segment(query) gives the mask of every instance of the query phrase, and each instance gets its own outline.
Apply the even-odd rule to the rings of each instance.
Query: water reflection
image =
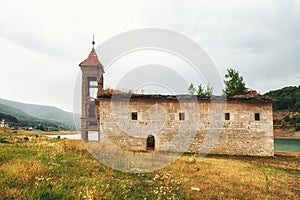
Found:
[[[70,139],[81,140],[81,135],[79,134],[71,134],[69,135],[46,135],[46,137],[54,138],[58,138],[56,137],[60,136],[61,139]],[[89,142],[90,141],[98,141],[98,133],[96,131],[92,131],[88,133]]]

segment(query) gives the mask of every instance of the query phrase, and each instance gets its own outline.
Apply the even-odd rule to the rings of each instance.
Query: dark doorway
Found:
[[[153,135],[149,135],[147,138],[147,150],[154,150],[155,148],[155,139]]]

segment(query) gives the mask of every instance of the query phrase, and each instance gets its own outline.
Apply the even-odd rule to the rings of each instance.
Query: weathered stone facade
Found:
[[[100,135],[104,134],[114,143],[123,148],[137,150],[144,150],[149,149],[149,140],[149,136],[154,136],[155,143],[153,148],[157,151],[185,151],[190,152],[218,154],[241,155],[264,156],[274,156],[274,150],[273,128],[272,107],[272,100],[263,97],[235,98],[223,99],[219,97],[214,99],[198,97],[194,97],[187,95],[180,101],[175,96],[153,95],[132,95],[130,99],[127,95],[118,95],[104,94],[98,96],[97,103],[97,116],[99,121],[100,131]]]

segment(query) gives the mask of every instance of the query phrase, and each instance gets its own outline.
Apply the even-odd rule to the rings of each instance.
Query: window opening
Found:
[[[225,120],[230,120],[230,113],[225,113]]]
[[[260,121],[260,113],[255,113],[255,121]]]
[[[179,113],[179,120],[185,120],[185,113]]]
[[[131,115],[131,119],[133,120],[137,120],[138,119],[138,115],[137,112],[132,112]]]

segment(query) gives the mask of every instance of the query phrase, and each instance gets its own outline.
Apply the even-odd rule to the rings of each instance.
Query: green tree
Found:
[[[297,123],[295,126],[295,131],[300,131],[300,123]]]
[[[200,96],[203,95],[204,91],[204,86],[203,88],[201,84],[199,85],[198,86],[196,91],[196,95]]]
[[[282,118],[281,125],[283,129],[285,129],[287,124],[285,120],[283,119]]]
[[[196,93],[196,89],[193,83],[192,82],[188,88],[189,93],[192,95],[194,95]]]
[[[189,93],[193,95],[204,96],[211,96],[213,91],[213,88],[209,85],[206,86],[206,88],[200,84],[201,85],[196,86],[198,87],[196,88],[193,83],[192,82],[188,88]]]
[[[203,88],[203,91],[202,96],[212,96],[213,91],[213,87],[208,84],[206,87],[206,89]]]
[[[290,120],[290,117],[288,113],[283,119],[287,122],[291,121]]]
[[[295,115],[293,115],[293,116],[290,120],[290,125],[293,125],[295,129],[295,131],[299,131],[300,129],[300,113],[299,113]]]
[[[225,74],[225,78],[224,82],[226,86],[225,89],[224,91],[223,89],[223,93],[228,96],[233,96],[238,94],[242,94],[246,88],[245,85],[245,83],[243,77],[239,75],[238,71],[237,71],[233,69],[227,69],[227,74]]]

